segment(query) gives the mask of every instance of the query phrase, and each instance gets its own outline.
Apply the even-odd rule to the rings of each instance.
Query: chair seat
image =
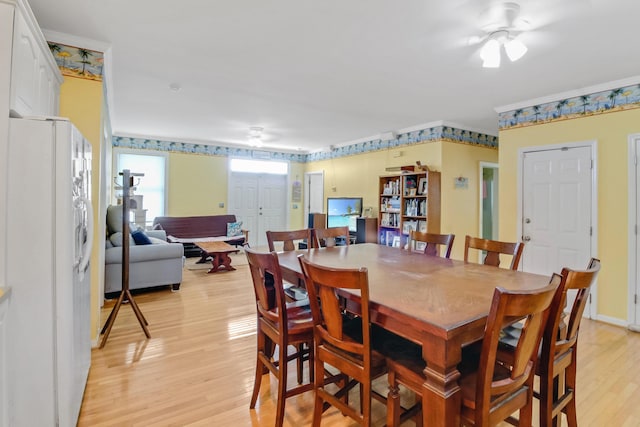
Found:
[[[287,307],[287,329],[290,336],[293,336],[303,334],[308,334],[313,329],[313,321],[311,312],[307,306],[305,307],[292,306],[294,307]],[[280,326],[278,322],[271,322],[264,318],[265,322],[271,323],[273,328],[277,330],[281,330]],[[272,310],[277,314],[277,309]]]

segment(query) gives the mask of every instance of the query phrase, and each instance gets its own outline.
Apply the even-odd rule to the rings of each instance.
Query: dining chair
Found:
[[[257,315],[257,353],[254,386],[249,408],[255,408],[263,374],[270,372],[278,379],[278,390],[275,426],[283,426],[285,400],[290,397],[313,389],[314,372],[313,335],[313,319],[308,308],[286,305],[281,272],[276,252],[260,253],[246,246],[245,250],[251,274],[256,301]],[[288,361],[297,360],[298,376],[298,386],[287,390],[287,369]],[[302,365],[305,358],[309,363],[309,383],[302,384]],[[278,358],[274,361],[274,345],[278,345]],[[296,351],[289,355],[289,346],[296,346]]]
[[[459,381],[462,393],[461,424],[480,426],[494,426],[507,419],[513,421],[511,414],[519,410],[518,426],[532,426],[532,409],[534,369],[538,355],[538,349],[549,313],[549,308],[554,297],[560,293],[561,276],[553,274],[548,287],[526,291],[513,291],[498,287],[495,291],[483,338],[478,369],[463,373]],[[497,358],[500,332],[504,324],[511,323],[522,318],[524,326],[515,347],[514,358],[507,364]]]
[[[479,354],[470,352],[470,357],[463,356],[463,361],[460,365],[461,377],[459,381],[462,395],[461,425],[492,426],[510,418],[511,413],[520,411],[521,426],[530,426],[532,415],[532,390],[534,373],[533,369],[538,355],[537,349],[541,339],[552,298],[557,292],[562,280],[561,275],[553,274],[547,287],[528,291],[510,291],[499,287],[495,289]],[[389,393],[387,400],[387,426],[396,426],[400,425],[399,383],[416,393],[420,402],[426,379],[423,372],[426,366],[419,348],[417,345],[412,353],[403,352],[399,358],[392,354],[386,354],[388,371]],[[504,323],[511,323],[522,318],[526,326],[517,343],[517,360],[510,358],[507,365],[498,359],[499,333]]]
[[[450,258],[453,243],[455,238],[455,234],[438,234],[422,232],[411,230],[409,235],[409,239],[407,249],[410,251],[417,251],[416,247],[418,242],[425,243],[424,250],[421,250],[424,254],[434,256],[440,256],[440,248],[443,247],[444,251],[444,258]]]
[[[552,302],[548,322],[544,332],[536,372],[540,380],[540,387],[538,392],[534,392],[534,396],[539,399],[540,421],[540,427],[546,427],[559,425],[559,415],[566,413],[568,427],[577,427],[576,403],[575,399],[577,363],[577,347],[579,328],[591,287],[595,281],[601,266],[600,260],[596,258],[591,258],[586,270],[578,270],[563,268],[561,274],[563,279],[562,290]],[[503,350],[513,352],[512,340],[520,335],[522,326],[518,323],[505,329],[505,336],[501,340]],[[568,291],[575,291],[575,298],[571,306],[566,310],[567,295]]]
[[[319,426],[325,405],[336,407],[343,413],[365,426],[371,426],[371,397],[384,401],[384,397],[372,390],[372,380],[386,373],[385,359],[380,353],[372,349],[372,336],[370,323],[368,273],[366,268],[354,269],[340,269],[321,266],[311,262],[301,254],[299,260],[309,294],[314,330],[314,352],[316,372],[322,372],[326,363],[351,380],[342,382],[339,390],[334,393],[324,387],[325,383],[322,377],[315,375],[315,401],[313,415],[313,426]],[[342,289],[360,291],[361,307],[360,316],[354,317],[344,315],[338,293]],[[360,384],[360,407],[359,411],[348,403],[349,390]]]
[[[342,226],[340,227],[334,227],[319,229],[314,229],[313,231],[315,242],[315,247],[331,247],[336,246],[337,242],[337,238],[343,238],[345,245],[349,245],[350,241],[349,230],[347,226]]]
[[[294,241],[299,241],[312,242],[312,236],[311,229],[299,229],[301,230],[283,231],[267,231],[266,234],[269,250],[270,251],[276,251],[276,243],[282,243],[282,251],[291,251],[296,250]]]
[[[512,270],[517,270],[525,243],[519,242],[513,243],[509,242],[505,242],[474,237],[467,235],[465,239],[464,261],[468,263],[469,249],[475,249],[487,252],[483,260],[483,264],[490,265],[497,267],[500,265],[500,254],[511,255],[512,257],[510,268]]]

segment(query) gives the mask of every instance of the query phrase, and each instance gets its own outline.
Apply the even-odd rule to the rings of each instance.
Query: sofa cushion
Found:
[[[165,240],[154,237],[149,236],[149,240],[150,240],[152,244],[163,244],[165,245],[170,243]]]
[[[111,234],[118,232],[122,232],[122,205],[111,205],[107,207],[107,223],[108,233]]]
[[[181,260],[184,253],[183,244],[168,244],[136,245],[130,246],[130,263],[134,263],[167,259],[180,258]],[[122,263],[122,247],[113,247],[105,251],[105,264]]]
[[[131,235],[136,245],[148,245],[152,244],[152,242],[143,230],[139,229],[138,229],[131,232]]]
[[[242,227],[242,222],[230,222],[232,223],[227,223],[227,237],[243,236],[241,235],[243,235],[241,227]]]
[[[123,233],[121,232],[112,233],[109,239],[110,241],[114,247],[121,247],[123,244]],[[129,242],[130,245],[135,245],[135,242],[132,237],[130,237]]]

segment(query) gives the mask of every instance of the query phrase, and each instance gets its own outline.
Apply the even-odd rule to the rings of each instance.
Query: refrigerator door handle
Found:
[[[81,259],[80,260],[78,268],[79,268],[79,274],[82,278],[90,260],[93,242],[93,210],[92,205],[90,200],[85,197],[81,197],[78,201],[79,203],[83,203],[85,206],[87,214],[87,220],[86,229],[87,237]]]

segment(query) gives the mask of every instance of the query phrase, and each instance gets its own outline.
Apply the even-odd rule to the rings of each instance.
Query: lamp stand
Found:
[[[126,301],[130,304],[147,338],[151,337],[147,327],[148,323],[134,299],[129,288],[129,259],[130,247],[129,236],[130,232],[129,227],[129,196],[130,188],[133,184],[133,177],[129,169],[125,169],[120,173],[123,177],[122,193],[123,191],[122,204],[122,209],[123,213],[122,220],[122,231],[123,235],[122,252],[122,287],[121,292],[101,332],[103,336],[99,348],[103,348],[108,338],[121,305]],[[138,176],[142,176],[142,174],[132,174]]]

